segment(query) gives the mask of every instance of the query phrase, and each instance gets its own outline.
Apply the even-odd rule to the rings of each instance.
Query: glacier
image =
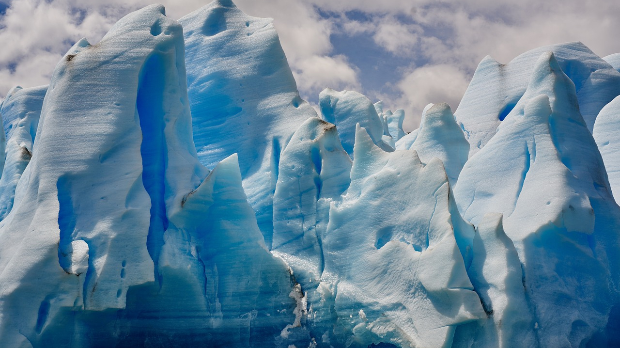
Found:
[[[620,53],[600,58],[581,43],[566,43],[530,50],[504,65],[487,56],[480,63],[457,109],[432,99],[422,113],[420,128],[408,133],[403,130],[404,110],[394,111],[356,91],[323,89],[315,107],[301,98],[272,20],[247,16],[229,0],[217,0],[177,21],[166,17],[163,5],[150,5],[119,20],[98,44],[79,39],[57,64],[46,87],[12,88],[0,105],[3,128],[0,144],[0,317],[0,347],[615,347],[620,345],[620,146]]]

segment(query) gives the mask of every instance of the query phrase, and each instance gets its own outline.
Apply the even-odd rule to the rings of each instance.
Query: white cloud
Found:
[[[373,38],[376,44],[386,49],[396,55],[410,54],[413,50],[418,41],[418,35],[414,30],[419,28],[413,28],[409,25],[404,25],[400,23],[395,19],[391,20],[388,19],[388,21],[384,21],[378,25],[376,31],[373,36]]]
[[[406,105],[406,118],[403,127],[407,130],[415,129],[419,124],[423,108],[429,103],[445,102],[449,104],[454,112],[458,106],[459,102],[469,83],[469,79],[467,75],[452,65],[441,64],[439,65],[429,65],[418,68],[409,73],[398,83],[398,87],[403,94],[402,99],[395,102]]]
[[[0,24],[3,28],[0,32],[0,61],[0,95],[4,96],[14,85],[21,85],[25,87],[47,84],[54,67],[71,45],[72,41],[76,41],[83,37],[91,37],[100,38],[115,21],[96,12],[87,14],[82,18],[64,2],[52,2],[29,0],[15,0],[0,19]]]
[[[332,57],[315,55],[305,59],[299,60],[294,67],[293,72],[302,94],[312,94],[317,95],[322,90],[327,87],[339,90],[346,89],[360,90],[361,87],[357,78],[357,71],[350,66],[344,56],[338,56]]]

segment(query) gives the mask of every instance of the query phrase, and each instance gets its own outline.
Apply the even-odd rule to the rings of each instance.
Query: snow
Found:
[[[241,12],[230,0],[218,0],[177,21],[167,18],[163,6],[152,5],[123,17],[97,45],[80,39],[58,63],[47,86],[12,90],[0,106],[5,131],[1,133],[0,235],[0,345],[10,347],[166,347],[171,346],[250,347],[612,347],[620,345],[620,208],[618,204],[620,161],[617,138],[620,128],[620,86],[615,55],[601,59],[579,42],[534,49],[503,65],[488,57],[482,61],[456,113],[445,103],[429,104],[423,112],[420,128],[406,135],[402,130],[403,110],[393,112],[357,92],[326,89],[319,95],[320,118],[309,104],[301,100],[271,20],[251,17]]]

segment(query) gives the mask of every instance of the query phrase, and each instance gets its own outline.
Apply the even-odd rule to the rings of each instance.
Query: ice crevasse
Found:
[[[98,44],[80,39],[57,64],[48,86],[12,89],[0,106],[3,123],[0,189],[0,346],[17,347],[612,347],[620,345],[620,178],[620,154],[616,130],[620,128],[620,76],[616,54],[601,59],[579,42],[534,49],[503,65],[488,57],[481,62],[458,108],[433,100],[424,110],[419,129],[409,133],[402,129],[404,110],[389,111],[358,92],[327,89],[320,93],[317,111],[301,98],[271,20],[247,16],[229,0],[218,0],[176,21],[166,17],[164,6],[150,5],[119,20]]]

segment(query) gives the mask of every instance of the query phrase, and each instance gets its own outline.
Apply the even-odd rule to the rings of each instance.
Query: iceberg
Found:
[[[0,224],[0,235],[7,243],[0,247],[0,278],[2,282],[0,340],[6,346],[47,346],[140,345],[151,340],[197,342],[224,337],[232,342],[273,340],[285,325],[294,322],[297,304],[288,266],[269,253],[243,190],[236,157],[222,161],[211,173],[199,162],[194,148],[183,58],[184,45],[181,25],[164,16],[164,7],[153,5],[123,17],[97,45],[91,45],[84,39],[75,44],[55,69],[43,103],[31,160],[16,184],[14,208]],[[246,265],[254,263],[256,272],[243,289],[236,281],[249,270]],[[17,92],[3,104],[8,108],[12,100],[18,101]]]
[[[620,116],[620,87],[616,56],[598,57],[580,42],[533,49],[504,66],[487,57],[480,64],[456,113],[438,100],[424,108],[420,127],[407,135],[402,129],[404,110],[391,111],[358,92],[326,89],[319,94],[319,115],[300,96],[271,20],[247,16],[229,0],[218,0],[176,21],[166,17],[162,5],[151,5],[121,18],[98,44],[78,40],[53,70],[49,86],[12,89],[0,106],[4,129],[0,141],[0,346],[13,347],[348,347],[617,347],[620,343],[620,208],[617,204],[620,166],[617,141]]]
[[[469,149],[469,145],[461,129],[457,123],[452,113],[449,105],[445,103],[430,104],[424,109],[420,126],[415,132],[404,137],[403,141],[398,143],[397,149],[414,149],[418,154],[422,162],[427,163],[436,158],[442,161],[444,165],[451,185],[455,185],[461,170],[468,159]]]
[[[473,237],[473,230],[459,229],[463,226],[452,222],[458,212],[451,208],[451,196],[447,176],[440,161],[434,160],[425,165],[421,163],[415,151],[386,152],[375,145],[365,129],[357,127],[354,159],[351,174],[351,183],[341,202],[332,203],[326,237],[323,243],[324,270],[317,290],[321,293],[322,300],[312,307],[318,318],[325,318],[328,311],[337,316],[337,331],[344,339],[355,340],[361,347],[383,342],[406,346],[442,347],[451,342],[456,325],[486,316],[466,272],[465,262],[457,244],[457,239]],[[393,199],[405,191],[411,193],[401,199]]]
[[[272,217],[272,203],[275,187],[280,154],[295,131],[306,119],[317,116],[315,110],[299,96],[295,82],[271,19],[256,18],[244,14],[229,0],[218,0],[178,20],[184,30],[188,93],[192,117],[193,137],[200,162],[211,169],[220,161],[234,153],[238,155],[245,190],[251,205],[256,212],[259,226],[270,248],[273,230]]]
[[[293,270],[296,279],[304,290],[317,286],[324,267],[323,250],[323,241],[326,236],[331,202],[339,200],[350,184],[351,161],[341,144],[335,126],[319,118],[312,118],[304,122],[296,132],[282,154],[274,198],[274,228],[273,253],[286,260]]]

